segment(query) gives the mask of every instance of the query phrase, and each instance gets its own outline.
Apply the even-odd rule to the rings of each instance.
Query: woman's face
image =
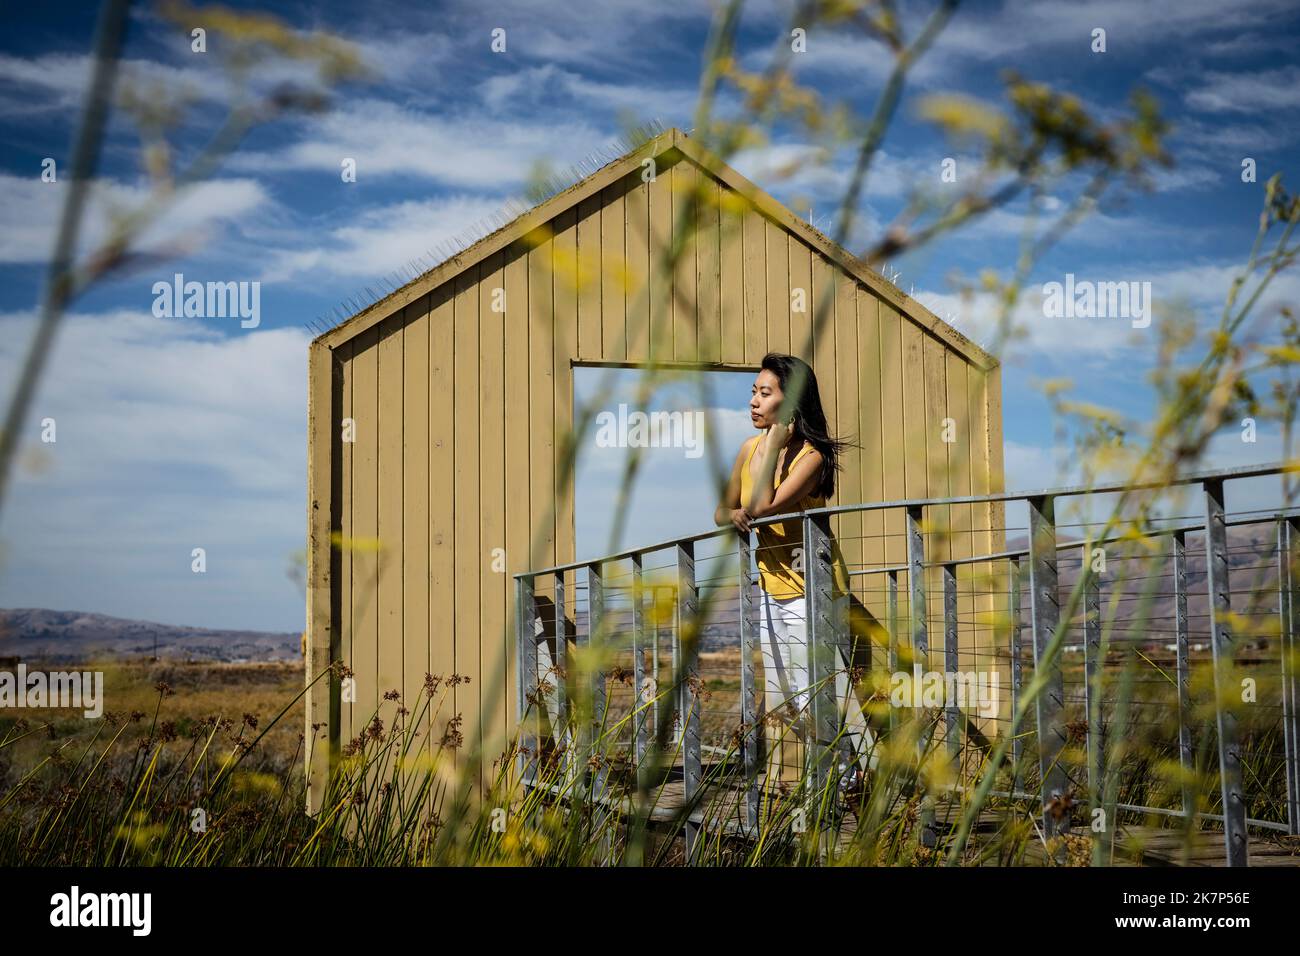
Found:
[[[778,410],[784,398],[777,375],[768,369],[759,371],[753,386],[750,407],[752,423],[756,429],[765,429],[779,422]]]

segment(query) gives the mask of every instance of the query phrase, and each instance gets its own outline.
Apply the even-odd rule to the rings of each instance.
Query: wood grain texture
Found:
[[[639,163],[595,178],[507,243],[476,248],[433,285],[416,283],[364,319],[312,346],[310,487],[309,516],[312,553],[308,645],[312,664],[335,653],[354,670],[358,700],[339,703],[329,739],[342,742],[359,734],[376,711],[390,728],[397,704],[381,700],[385,690],[399,689],[408,707],[416,705],[425,673],[469,678],[453,690],[448,706],[421,731],[435,749],[460,715],[460,768],[475,750],[490,762],[504,749],[516,723],[511,573],[570,562],[575,557],[573,475],[565,472],[566,439],[574,424],[573,362],[699,361],[721,369],[752,369],[767,351],[795,351],[813,364],[831,429],[861,444],[844,455],[834,504],[1001,489],[1000,371],[943,335],[900,293],[880,285],[760,193],[740,192],[730,172],[696,166],[688,146],[660,151],[655,181],[643,182]],[[838,517],[835,532],[852,567],[904,563],[903,515],[896,510]],[[1000,507],[955,508],[946,555],[1002,545]],[[702,187],[705,199],[687,257],[673,270],[656,270],[682,221],[674,188]],[[854,577],[854,586],[874,613],[884,614],[884,577]],[[973,570],[961,608],[964,629],[995,597],[975,592]],[[337,444],[334,482],[320,476],[345,418],[355,419],[357,441]],[[334,558],[338,574],[331,579],[321,539],[335,533],[350,544]],[[958,441],[947,447],[939,438],[942,417],[954,417]],[[329,713],[329,697],[312,694],[311,714]],[[792,310],[791,289],[803,289],[805,311]],[[938,577],[929,582],[934,611],[939,607]],[[492,309],[496,290],[504,291],[504,313]],[[313,758],[308,780],[319,779],[323,764]],[[576,580],[570,575],[570,625]],[[932,623],[932,648],[943,631]],[[505,571],[493,562],[503,548]]]

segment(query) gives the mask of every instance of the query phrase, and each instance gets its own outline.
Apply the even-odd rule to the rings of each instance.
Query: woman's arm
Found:
[[[777,457],[789,432],[788,426],[777,424],[771,426],[773,433],[769,435],[769,444],[751,500],[746,509],[751,518],[760,518],[793,510],[793,505],[811,493],[816,486],[822,462],[822,454],[814,449],[798,461],[783,480],[779,488],[773,488]]]
[[[740,493],[742,469],[747,457],[746,451],[748,442],[743,443],[735,461],[724,493],[723,500],[715,510],[714,520],[717,525],[734,524],[741,530],[748,530],[748,518],[741,509]]]

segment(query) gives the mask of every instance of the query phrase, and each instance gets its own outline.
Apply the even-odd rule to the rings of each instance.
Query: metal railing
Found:
[[[845,746],[845,711],[855,696],[842,677],[860,663],[895,675],[905,662],[929,672],[931,625],[942,637],[942,674],[956,685],[963,658],[1010,678],[1010,707],[980,726],[950,693],[936,720],[949,758],[960,768],[981,766],[965,759],[975,737],[1010,734],[1010,779],[995,795],[1039,802],[1044,836],[1070,832],[1072,806],[1222,822],[1227,864],[1248,863],[1248,827],[1300,834],[1296,655],[1300,515],[1290,511],[1228,515],[1224,483],[1294,471],[1281,463],[1189,474],[1164,483],[1120,484],[945,498],[850,504],[755,520],[750,529],[781,521],[802,525],[807,675],[805,774],[817,791],[860,754]],[[663,783],[656,766],[679,766],[688,860],[708,817],[691,811],[703,796],[706,761],[732,761],[742,778],[732,830],[753,833],[761,818],[762,728],[774,707],[769,678],[763,705],[754,652],[772,635],[756,619],[753,537],[728,526],[583,561],[515,574],[520,774],[525,786],[536,787],[546,740],[573,793],[627,809],[612,775],[622,773],[642,793]],[[1056,503],[1065,498],[1195,485],[1203,507],[1199,520],[1093,540],[1057,541]],[[903,529],[905,561],[865,563],[848,571],[856,585],[845,595],[835,588],[833,521],[860,514],[898,515],[879,526]],[[1029,514],[1025,547],[954,557],[950,535],[1015,530],[948,526],[954,506],[1022,502]],[[1229,528],[1269,527],[1271,544],[1263,556],[1276,575],[1275,586],[1233,591],[1231,577],[1252,569],[1230,554]],[[1117,727],[1161,742],[1178,789],[1174,806],[1159,806],[1160,760],[1110,768]],[[730,687],[730,669],[708,682],[701,679],[701,652],[718,633],[717,645],[739,646],[738,698],[725,709],[710,709],[711,686]],[[1193,787],[1199,756],[1217,761],[1219,813]],[[1203,538],[1204,584],[1200,592],[1188,584],[1190,536]],[[1075,616],[1062,620],[1062,571],[1073,570]],[[866,620],[886,636],[886,646],[863,645],[852,620]],[[1246,759],[1264,812],[1250,817],[1243,776]],[[1260,637],[1244,660],[1238,632],[1277,634],[1275,646]],[[1127,571],[1119,579],[1095,568],[1100,558]],[[1193,694],[1193,675],[1209,671],[1211,687]],[[1141,601],[1136,617],[1115,612],[1128,601]],[[1244,736],[1238,698],[1252,705]],[[1038,687],[1031,714],[1022,704],[1029,687]],[[933,803],[922,814],[922,827],[934,827]],[[932,576],[941,582],[933,603],[926,584]],[[1172,675],[1161,664],[1162,651],[1172,652]],[[1251,616],[1276,622],[1276,627],[1248,624]],[[1157,601],[1169,604],[1166,615],[1150,614]],[[570,668],[570,653],[584,657],[584,667]],[[1030,717],[1027,732],[1014,723],[1020,713]],[[1250,542],[1242,552],[1260,557],[1260,547]],[[950,789],[968,793],[977,780]],[[708,543],[731,546],[706,554]],[[1133,676],[1137,657],[1147,671]],[[1113,613],[1102,617],[1103,595]]]

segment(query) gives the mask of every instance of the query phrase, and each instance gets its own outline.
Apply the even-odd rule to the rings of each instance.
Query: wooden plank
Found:
[[[813,335],[810,364],[814,371],[827,422],[828,431],[837,438],[846,431],[841,422],[838,400],[838,384],[836,372],[836,270],[820,256],[812,258],[810,252],[807,304],[808,332]],[[832,518],[832,530],[842,558],[849,564],[848,552],[844,547],[849,537],[846,528],[856,515]],[[845,494],[845,482],[849,480],[849,464],[841,459],[842,470],[835,477],[835,492],[828,503],[833,504],[847,503],[856,500]],[[814,331],[814,322],[824,312],[822,325]]]
[[[557,507],[556,524],[556,562],[563,564],[574,561],[574,524],[573,479],[575,428],[572,363],[578,333],[575,273],[566,265],[574,261],[576,245],[576,215],[571,211],[556,219],[553,243],[554,293],[554,427],[556,438],[555,480],[554,493]]]
[[[929,430],[925,404],[925,375],[923,352],[924,333],[911,323],[904,321],[901,326],[902,360],[902,394],[905,497],[910,498],[923,498],[929,496],[929,479],[927,437]],[[936,515],[928,509],[922,518],[926,523],[925,544],[927,561],[935,559],[933,534],[929,532]],[[928,599],[933,606],[936,577],[927,572],[925,583]],[[899,613],[905,618],[904,581],[900,575]],[[921,609],[920,613],[929,614],[932,608]]]
[[[721,252],[719,189],[717,181],[707,174],[701,173],[698,178],[702,195],[696,245],[696,287],[698,359],[703,362],[720,362],[722,358],[722,315],[720,262]]]
[[[505,270],[507,305],[505,347],[505,547],[509,559],[505,595],[507,611],[506,644],[506,726],[509,733],[517,732],[519,716],[516,694],[518,659],[515,642],[508,637],[516,633],[512,575],[529,569],[529,545],[533,525],[530,474],[530,420],[531,372],[528,255],[526,248],[520,244],[508,249]],[[618,327],[613,332],[620,343],[623,336],[621,308]],[[618,248],[621,248],[622,224],[620,220]],[[617,301],[622,302],[621,288]]]
[[[764,224],[766,237],[767,315],[768,350],[789,354],[791,346],[791,325],[789,251],[790,238],[787,232],[779,226],[765,219]]]
[[[755,210],[747,208],[742,215],[744,357],[747,362],[758,364],[768,349],[767,321],[766,242],[766,222]]]
[[[354,347],[358,343],[354,340],[343,344],[336,352],[340,362],[342,375],[341,392],[341,420],[351,422],[350,441],[342,441],[342,423],[339,432],[342,461],[340,487],[339,529],[341,541],[339,598],[340,620],[339,659],[351,668],[355,659],[353,643],[354,633],[352,612],[355,598],[353,583],[354,551],[350,543],[355,535],[353,515],[353,487],[355,463],[355,413],[353,403],[353,385],[355,377]],[[353,738],[353,702],[343,699],[340,692],[338,720],[338,739],[341,745]]]
[[[791,296],[787,301],[790,324],[790,352],[812,365],[815,361],[813,326],[815,311],[812,274],[812,253],[808,246],[792,237],[787,242],[789,271],[789,281]],[[801,290],[801,302],[795,302],[795,290]],[[802,306],[801,312],[796,310],[795,306]],[[829,312],[828,317],[833,319],[833,312]]]
[[[970,448],[972,441],[971,418],[969,409],[965,358],[944,348],[947,415],[953,419],[953,442],[948,445],[948,466],[950,494],[955,497],[971,495]],[[959,664],[963,670],[982,669],[991,662],[976,658],[976,643],[978,632],[975,626],[974,574],[971,566],[963,566],[958,570]],[[952,557],[968,557],[974,554],[972,532],[972,505],[956,505],[951,508],[953,534],[950,542]]]
[[[554,278],[553,331],[553,429],[555,437],[554,475],[555,529],[555,563],[564,565],[573,561],[575,548],[574,505],[575,417],[572,362],[577,334],[577,303],[572,275],[565,270],[565,263],[571,261],[576,241],[575,214],[570,212],[557,218],[554,224],[555,233],[552,241]],[[569,618],[573,605],[572,588],[566,590],[565,607],[556,608],[555,613]]]
[[[429,657],[431,588],[430,581],[430,492],[429,415],[430,393],[429,344],[429,314],[430,298],[426,296],[406,307],[403,356],[403,429],[401,481],[403,498],[402,519],[403,561],[402,565],[403,645],[402,700],[409,712],[404,721],[416,721],[422,705],[423,683]],[[413,731],[412,755],[428,751],[428,714]],[[407,781],[419,781],[418,766],[413,765],[407,772]]]
[[[879,299],[846,275],[856,312],[856,380],[850,387],[856,389],[861,448],[859,452],[860,492],[862,501],[884,501],[884,469],[896,466],[896,461],[886,458],[884,439],[884,416],[881,397],[882,380],[881,325],[878,313]],[[863,513],[861,530],[863,562],[869,567],[886,565],[885,515],[879,510]],[[885,620],[887,578],[883,575],[874,575],[867,578],[872,611]],[[888,414],[896,414],[897,405],[892,405]]]
[[[619,361],[627,359],[626,326],[627,264],[625,258],[626,228],[625,213],[625,197],[630,181],[626,178],[602,190],[600,216],[600,306],[602,329],[601,359]]]
[[[719,357],[722,362],[742,363],[747,362],[745,328],[745,270],[743,237],[744,205],[731,190],[718,186],[719,212],[719,243],[721,348]]]
[[[479,710],[480,618],[479,592],[483,550],[480,537],[479,434],[478,408],[479,394],[480,315],[479,308],[480,287],[477,267],[457,277],[454,304],[454,350],[456,369],[454,391],[455,503],[455,590],[458,598],[455,610],[455,672],[462,681],[453,691],[453,716],[461,718],[462,745],[456,755],[456,768],[478,793],[481,786],[480,768],[469,763],[470,754],[481,751],[481,726]]]
[[[1003,597],[1011,586],[1003,563],[986,562],[973,566],[971,572],[976,591],[975,618],[981,627],[975,645],[983,666],[992,667],[996,664],[1001,672],[1001,686],[1010,688],[1010,675],[1005,658],[996,657],[996,649],[1006,646],[1008,635],[997,633],[994,626],[996,611],[1007,608],[1009,601]],[[985,387],[986,373],[967,363],[967,403],[971,436],[969,470],[971,495],[976,496],[989,494],[988,427],[988,412]],[[995,542],[992,520],[992,506],[987,504],[971,506],[972,536],[971,546],[975,553],[990,554],[1003,550]],[[1003,695],[998,718],[1010,720],[1010,693]],[[998,727],[1009,725],[983,721],[980,726],[986,734],[996,734]]]
[[[673,355],[673,332],[672,281],[667,269],[669,252],[672,239],[673,195],[672,156],[660,157],[655,177],[649,184],[649,250],[651,269],[649,277],[649,322],[650,338],[648,356],[650,360],[670,360]]]
[[[596,194],[582,201],[577,207],[575,269],[575,287],[577,298],[578,344],[577,358],[597,361],[604,357],[603,342],[603,319],[601,313],[601,195]]]
[[[335,434],[334,401],[337,388],[341,385],[341,375],[336,372],[337,360],[329,348],[314,344],[309,351],[308,462],[308,517],[306,657],[305,677],[310,689],[306,696],[304,737],[308,744],[308,758],[305,762],[307,812],[314,815],[323,805],[331,764],[331,729],[337,731],[337,714],[331,723],[331,677],[320,676],[331,663],[339,635],[333,632],[332,588],[338,585],[332,578],[334,515],[339,504],[335,501],[333,473],[338,444]]]
[[[529,400],[527,407],[530,465],[528,477],[532,495],[529,566],[534,568],[552,566],[557,563],[555,547],[556,499],[554,491],[557,450],[555,438],[555,377],[556,348],[554,340],[552,246],[548,231],[529,238],[528,267]]]
[[[989,480],[989,493],[1001,493],[1006,491],[1003,456],[1004,448],[1002,413],[1002,382],[1001,367],[996,365],[986,371],[984,379],[985,387],[985,405],[987,409]],[[1005,502],[996,502],[991,505],[990,522],[994,531],[993,552],[1005,550]]]
[[[356,424],[353,482],[353,601],[352,606],[353,658],[347,663],[354,673],[355,703],[352,721],[353,737],[361,735],[377,711],[379,638],[377,601],[379,549],[371,546],[378,537],[378,490],[379,445],[378,399],[379,379],[379,327],[372,327],[355,340],[353,414]]]
[[[379,373],[378,425],[379,429],[378,536],[381,544],[378,585],[378,671],[376,676],[380,718],[386,731],[396,726],[397,701],[383,699],[389,691],[401,691],[403,674],[403,427],[404,329],[401,314],[380,324],[378,351]]]
[[[495,780],[494,762],[503,756],[507,742],[506,703],[511,694],[505,683],[507,658],[506,603],[508,599],[505,516],[506,512],[505,445],[505,325],[509,313],[495,308],[509,308],[503,254],[492,256],[480,265],[479,387],[477,411],[480,431],[479,460],[480,539],[481,543],[479,598],[481,604],[479,685],[482,720],[482,753],[485,794]],[[588,262],[598,267],[598,254]]]
[[[859,337],[854,282],[845,273],[818,255],[819,270],[814,273],[814,287],[818,297],[828,294],[834,297],[831,325],[834,332],[833,347],[828,360],[827,388],[835,393],[835,421],[839,436],[855,443],[842,454],[844,471],[837,477],[837,498],[842,503],[858,503],[864,501],[863,476],[864,463],[861,412],[858,390]],[[861,570],[867,560],[862,537],[863,513],[855,512],[841,518],[838,533],[843,555],[851,570]],[[866,603],[870,596],[863,588],[871,585],[870,579],[856,577],[851,579],[854,592]],[[830,336],[819,336],[818,345],[822,344]]]
[[[797,334],[810,336],[808,360],[816,378],[829,431],[834,435],[843,430],[840,424],[836,369],[837,346],[836,341],[836,312],[837,302],[835,278],[836,272],[825,259],[817,257],[808,261],[806,312],[798,321],[801,325],[806,318],[806,329]],[[837,492],[833,499],[836,503],[849,501],[840,493],[837,475]],[[819,316],[822,320],[819,327],[813,328]]]
[[[882,451],[879,463],[882,485],[882,501],[900,501],[907,495],[906,470],[906,448],[904,436],[903,350],[902,339],[903,319],[888,303],[872,295],[878,306],[878,325],[880,333],[880,359],[879,376],[882,431]],[[896,566],[906,561],[906,549],[904,535],[905,515],[898,509],[890,509],[883,516],[885,539],[885,565]],[[900,575],[900,615],[903,611],[902,602],[906,595],[905,582]]]
[[[699,209],[695,193],[699,179],[695,166],[689,162],[679,162],[670,169],[673,198],[672,243],[680,251],[672,274],[672,357],[678,361],[695,361],[698,356],[697,330],[698,326],[697,249],[699,241]]]
[[[1005,493],[1006,485],[1003,463],[1003,443],[1001,369],[997,364],[982,373],[983,399],[981,407],[986,411],[987,457],[987,493]],[[990,554],[1006,550],[1007,531],[1006,508],[1005,502],[992,502],[988,507]],[[998,594],[1007,594],[1010,586],[1009,568],[1003,562],[996,567],[1000,576],[994,576],[994,584]]]
[[[454,691],[445,682],[456,670],[457,617],[456,566],[456,394],[455,283],[449,283],[433,291],[430,298],[428,349],[429,387],[428,441],[429,463],[429,494],[427,506],[429,519],[430,628],[427,663],[428,673],[443,679],[429,706],[428,725],[432,746],[443,761],[455,761],[456,754],[444,751],[441,745],[449,720],[454,717]]]
[[[951,484],[948,456],[950,445],[942,440],[943,422],[950,415],[947,404],[945,351],[942,343],[928,335],[922,335],[922,349],[924,372],[926,475],[927,479],[927,496],[949,497]],[[932,524],[932,533],[927,543],[929,561],[943,560],[952,556],[952,506],[943,505],[928,509],[927,518]],[[932,568],[928,595],[935,621],[942,620],[942,578],[940,569]],[[936,624],[933,647],[941,647],[941,631]]]
[[[650,276],[652,267],[650,241],[650,186],[638,176],[624,199],[626,227],[625,232],[625,244],[627,263],[626,317],[625,322],[627,343],[626,356],[629,361],[645,361],[649,358],[650,318]]]

